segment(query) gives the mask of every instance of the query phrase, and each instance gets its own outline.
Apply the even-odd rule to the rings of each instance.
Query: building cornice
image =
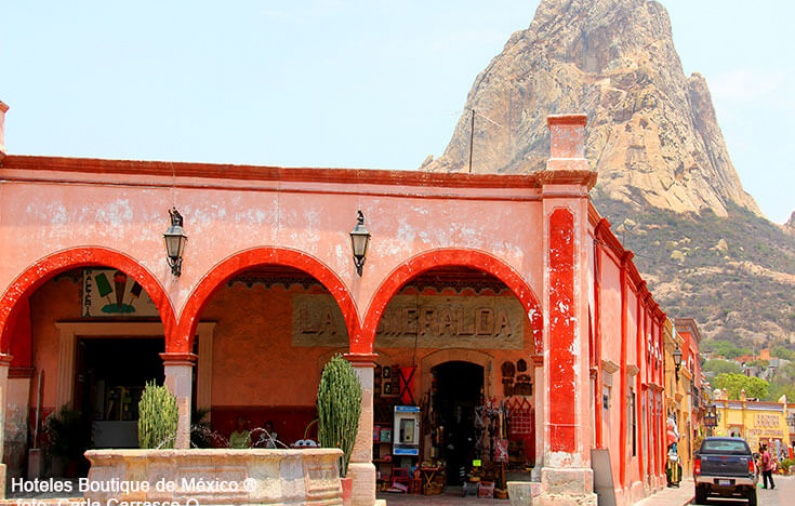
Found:
[[[293,168],[270,166],[177,162],[120,160],[84,158],[8,155],[3,161],[1,166],[6,176],[11,175],[6,171],[29,171],[35,173],[50,172],[113,175],[159,176],[171,178],[207,178],[217,180],[269,181],[350,184],[367,184],[393,186],[425,186],[456,188],[539,188],[538,174],[488,174],[442,173],[372,169],[322,168]]]

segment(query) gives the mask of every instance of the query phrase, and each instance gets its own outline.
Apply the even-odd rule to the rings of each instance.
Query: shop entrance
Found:
[[[164,349],[164,338],[135,337],[131,338],[84,338],[78,340],[76,377],[75,405],[92,425],[93,448],[138,448],[137,436],[138,404],[146,382],[152,380],[162,385],[164,377],[163,362],[159,355]]]
[[[450,361],[438,365],[432,369],[435,390],[433,400],[433,409],[438,440],[438,457],[446,462],[447,485],[461,485],[465,474],[471,465],[473,459],[478,458],[480,451],[480,435],[475,422],[475,410],[482,402],[484,369],[481,365],[460,361]]]

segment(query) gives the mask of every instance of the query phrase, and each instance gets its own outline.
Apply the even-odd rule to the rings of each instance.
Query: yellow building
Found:
[[[787,403],[784,396],[779,402],[759,401],[752,399],[728,400],[725,391],[716,390],[714,402],[717,424],[713,431],[715,436],[727,436],[744,438],[749,444],[753,451],[758,451],[761,444],[766,444],[774,455],[779,456],[783,453],[786,457],[791,457],[792,442],[788,422],[788,414],[795,412],[795,403]]]
[[[678,436],[676,448],[676,453],[683,478],[692,477],[692,460],[694,452],[698,450],[705,433],[703,418],[707,405],[700,363],[700,348],[701,335],[695,320],[688,318],[678,318],[674,320],[667,319],[663,324],[665,372],[665,398],[667,419],[675,421],[675,430]],[[670,452],[670,435],[667,443]]]

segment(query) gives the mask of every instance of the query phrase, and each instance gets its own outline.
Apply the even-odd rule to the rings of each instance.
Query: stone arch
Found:
[[[48,280],[59,273],[75,268],[101,265],[121,270],[140,284],[149,295],[159,312],[163,327],[167,347],[175,325],[174,311],[170,300],[158,279],[135,259],[121,252],[95,247],[84,247],[64,250],[45,257],[29,267],[12,282],[0,300],[0,352],[7,353],[10,347],[10,337],[7,326],[18,303],[27,297]]]
[[[468,349],[451,348],[447,349],[438,350],[429,354],[422,358],[421,362],[422,376],[422,385],[430,385],[430,380],[433,368],[444,363],[454,361],[468,362],[483,367],[485,375],[489,369],[489,365],[492,359],[491,355],[478,350]]]
[[[536,296],[524,279],[503,261],[487,253],[473,250],[449,250],[435,250],[418,255],[396,268],[381,285],[375,294],[361,328],[361,348],[370,354],[374,349],[376,333],[381,317],[390,301],[396,295],[406,282],[423,272],[435,267],[444,266],[458,266],[475,268],[484,271],[502,281],[514,294],[523,306],[530,321],[536,355],[543,355],[543,320],[541,307]]]
[[[356,352],[361,348],[360,339],[360,328],[357,310],[347,288],[330,268],[308,254],[293,250],[274,248],[256,248],[238,253],[217,264],[198,284],[190,296],[180,317],[175,335],[176,339],[170,344],[174,347],[166,350],[171,353],[189,353],[192,347],[196,329],[203,309],[215,291],[225,282],[237,273],[254,266],[270,264],[281,265],[299,269],[312,276],[327,288],[338,304],[344,317],[350,345],[351,352]]]

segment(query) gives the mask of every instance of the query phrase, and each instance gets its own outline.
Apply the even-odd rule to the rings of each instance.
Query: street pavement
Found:
[[[782,476],[778,475],[773,478],[776,485],[776,489],[763,489],[758,486],[757,493],[758,506],[792,506],[795,502],[795,476]],[[679,506],[688,504],[694,496],[694,485],[692,480],[684,480],[679,488],[668,488],[637,503],[633,506]],[[709,506],[729,506],[744,505],[748,502],[743,499],[728,499],[712,498],[707,501]]]
[[[775,489],[762,489],[761,486],[757,488],[757,498],[759,506],[792,506],[795,502],[795,476],[786,476],[774,475]],[[709,506],[734,506],[747,504],[745,500],[715,499],[710,499],[708,502]]]
[[[462,497],[460,487],[447,487],[445,493],[437,495],[379,494],[378,499],[385,500],[387,506],[398,504],[402,506],[420,505],[425,506],[469,506],[493,504],[510,505],[510,500],[479,498],[472,496]],[[636,504],[633,506],[683,506],[689,504],[694,496],[694,488],[692,480],[683,480],[679,488],[666,488]]]

